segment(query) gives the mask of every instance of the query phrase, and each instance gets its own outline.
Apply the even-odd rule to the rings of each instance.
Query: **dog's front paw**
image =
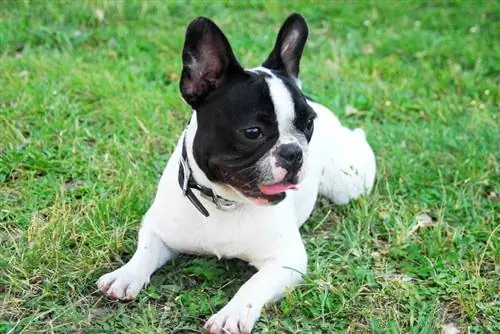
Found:
[[[231,302],[208,320],[203,328],[211,334],[237,334],[250,333],[260,313],[260,307],[257,307],[251,303],[247,303],[239,304]]]
[[[113,299],[126,300],[134,299],[138,294],[144,285],[148,283],[149,279],[140,276],[124,266],[110,273],[101,276],[97,283],[99,289],[109,297]]]

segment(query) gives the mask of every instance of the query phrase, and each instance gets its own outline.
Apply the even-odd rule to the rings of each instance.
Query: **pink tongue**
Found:
[[[290,189],[297,189],[296,185],[289,183],[275,183],[277,184],[261,185],[260,188],[261,192],[266,195],[273,195],[282,193]]]

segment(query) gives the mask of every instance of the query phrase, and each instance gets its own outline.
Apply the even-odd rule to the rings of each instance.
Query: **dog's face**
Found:
[[[198,18],[188,26],[183,53],[183,66],[180,87],[184,99],[196,110],[198,126],[193,145],[193,154],[198,165],[211,181],[230,186],[246,197],[259,204],[276,204],[285,198],[287,190],[296,188],[304,177],[308,143],[313,133],[315,114],[308,104],[299,87],[299,63],[308,33],[306,22],[299,14],[293,14],[285,22],[279,32],[274,48],[262,67],[252,70],[244,70],[237,61],[225,36],[215,24],[206,18]]]

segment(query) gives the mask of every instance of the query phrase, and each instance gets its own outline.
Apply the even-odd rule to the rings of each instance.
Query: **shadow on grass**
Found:
[[[133,301],[121,302],[108,299],[102,294],[93,290],[87,291],[93,300],[91,314],[94,323],[108,324],[113,323],[113,328],[119,325],[126,329],[127,319],[131,318],[138,313],[145,313],[149,309],[154,309],[154,313],[167,314],[166,319],[154,319],[158,325],[168,323],[165,328],[176,333],[198,333],[209,316],[216,312],[227,303],[243,283],[251,277],[257,270],[240,260],[233,260],[219,259],[212,257],[202,257],[187,255],[180,255],[179,257],[168,263],[152,275],[150,282]],[[127,254],[122,257],[128,259],[131,255]]]

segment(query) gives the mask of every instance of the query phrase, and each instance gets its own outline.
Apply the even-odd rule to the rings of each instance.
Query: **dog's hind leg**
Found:
[[[366,135],[362,129],[356,129],[352,130],[341,125],[339,121],[330,110],[316,103],[310,103],[313,108],[318,114],[318,119],[315,123],[315,136],[317,135],[316,141],[314,149],[316,154],[321,154],[322,167],[320,179],[319,194],[329,199],[336,204],[345,204],[361,195],[369,193],[373,186],[375,178],[376,168],[376,163],[373,151],[366,139]]]
[[[147,219],[154,219],[149,211],[145,216],[143,224],[139,232],[137,248],[132,258],[124,265],[120,268],[110,273],[103,275],[97,282],[99,289],[113,299],[128,300],[135,298],[144,285],[148,283],[152,273],[168,261],[173,258],[174,254],[163,242],[160,238],[147,224]]]

